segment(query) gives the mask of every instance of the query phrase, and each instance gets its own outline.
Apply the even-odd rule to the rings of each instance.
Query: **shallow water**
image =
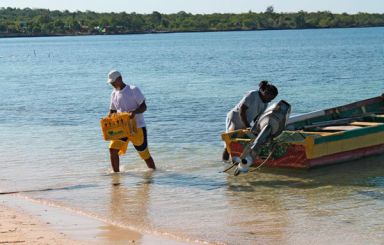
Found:
[[[183,240],[230,244],[292,244],[313,242],[326,243],[359,244],[363,243],[380,244],[384,239],[384,219],[381,214],[384,210],[384,160],[382,156],[309,171],[285,170],[266,170],[238,177],[220,172],[227,166],[220,161],[222,146],[220,135],[224,128],[226,114],[241,98],[246,91],[256,88],[259,80],[269,79],[280,89],[278,99],[284,99],[291,103],[294,115],[380,95],[384,92],[384,28],[363,28],[358,29],[301,30],[281,31],[163,34],[155,35],[142,35],[0,39],[0,132],[1,192],[31,190],[24,195],[100,219],[122,227],[172,237]],[[145,117],[148,129],[150,150],[159,169],[155,172],[148,171],[132,147],[122,159],[122,174],[110,174],[108,143],[102,140],[99,121],[107,112],[111,88],[106,83],[106,75],[112,67],[121,70],[127,82],[138,85],[144,93],[148,107]]]

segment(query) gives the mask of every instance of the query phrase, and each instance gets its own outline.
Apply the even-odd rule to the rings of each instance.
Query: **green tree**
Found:
[[[268,6],[265,11],[265,13],[270,14],[274,13],[274,7],[272,6]]]
[[[300,11],[295,15],[294,19],[295,23],[295,27],[298,28],[305,28],[306,26],[305,17],[306,13],[304,11]]]
[[[55,33],[56,32],[62,33],[64,32],[64,28],[65,24],[64,23],[61,19],[56,19],[53,23]]]
[[[7,25],[1,22],[0,23],[0,32],[6,32],[7,30]]]
[[[79,22],[80,21],[78,21],[75,19],[73,19],[70,23],[71,29],[74,31],[79,31],[81,30],[81,26]]]
[[[275,13],[273,6],[268,6],[264,13],[255,13],[251,11],[239,14],[191,14],[183,11],[173,14],[162,14],[156,11],[150,14],[124,13],[98,13],[90,11],[83,12],[58,11],[52,11],[45,9],[36,9],[0,8],[0,35],[7,32],[17,34],[32,33],[37,35],[44,34],[87,34],[91,33],[95,34],[102,33],[108,34],[121,33],[143,33],[157,31],[190,31],[243,30],[278,29],[305,28],[359,27],[378,26],[384,26],[384,14],[376,14],[360,13],[351,15],[346,13],[340,14],[334,14],[328,11],[316,12],[308,12],[300,11],[296,13]]]
[[[161,24],[162,16],[159,12],[155,11],[151,14],[150,19],[150,21],[156,26],[160,25]]]

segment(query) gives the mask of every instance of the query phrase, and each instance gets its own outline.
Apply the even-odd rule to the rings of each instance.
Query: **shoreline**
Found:
[[[44,203],[38,203],[32,200],[28,200],[27,196],[23,197],[18,194],[12,194],[8,195],[3,195],[0,204],[0,220],[2,221],[0,225],[0,243],[21,244],[73,244],[77,245],[100,244],[106,245],[111,244],[170,244],[174,245],[187,244],[191,242],[184,242],[131,230],[127,228],[123,228],[112,225],[99,220],[64,209]]]
[[[0,204],[0,217],[1,221],[0,228],[0,243],[11,244],[17,244],[15,243],[25,244],[79,244],[77,245],[87,244],[87,243],[72,239],[67,236],[63,233],[55,231],[51,228],[48,222],[45,223],[37,217],[33,216],[25,211],[9,207],[2,201]]]
[[[116,33],[106,33],[96,34],[88,33],[66,34],[33,34],[11,33],[0,33],[0,39],[5,38],[24,38],[47,37],[70,37],[93,36],[108,36],[131,35],[142,35],[157,34],[192,33],[201,33],[224,32],[240,32],[263,31],[276,31],[287,30],[285,31],[294,30],[310,30],[333,29],[350,29],[373,28],[383,28],[384,26],[358,26],[354,27],[330,27],[308,28],[276,28],[254,29],[245,30],[247,29],[222,30],[199,30],[177,31],[163,31],[155,32],[157,31],[147,32],[138,32]]]

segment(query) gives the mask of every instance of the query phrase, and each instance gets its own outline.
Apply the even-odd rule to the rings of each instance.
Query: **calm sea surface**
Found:
[[[291,103],[294,115],[380,95],[384,92],[384,28],[364,28],[358,29],[298,30],[278,31],[201,33],[107,36],[24,38],[0,39],[0,191],[54,189],[27,193],[29,197],[101,219],[116,225],[150,233],[167,235],[184,241],[197,241],[224,244],[291,244],[317,242],[323,244],[384,244],[384,157],[374,157],[339,165],[307,171],[287,170],[266,170],[237,177],[220,172],[227,166],[220,161],[223,145],[220,136],[224,129],[226,113],[240,100],[246,91],[256,89],[259,81],[266,78],[279,87],[278,99],[284,99]],[[107,142],[102,139],[99,121],[108,111],[111,87],[106,84],[107,74],[112,69],[121,70],[126,82],[140,87],[146,98],[148,110],[145,114],[149,137],[150,150],[159,170],[151,173],[132,147],[121,160],[122,174],[111,174]]]

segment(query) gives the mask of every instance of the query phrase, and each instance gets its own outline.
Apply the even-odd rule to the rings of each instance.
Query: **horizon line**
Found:
[[[223,14],[239,14],[254,13],[259,14],[266,13],[266,11],[255,12],[250,9],[250,10],[242,12],[216,12],[204,13],[190,12],[183,10],[176,12],[163,13],[159,11],[155,10],[149,13],[138,12],[134,11],[130,12],[124,11],[114,11],[104,12],[93,10],[82,10],[76,9],[78,10],[60,9],[54,9],[38,7],[14,7],[8,6],[6,7],[0,7],[0,9],[7,9],[7,8],[23,10],[27,9],[36,10],[44,10],[55,11],[66,12],[64,11],[73,12],[92,12],[100,14],[126,13],[129,14],[135,13],[136,14],[148,15],[153,13],[156,12],[167,15],[177,14],[181,12],[184,12],[188,14],[197,15]],[[305,11],[307,10],[299,10],[297,11],[289,11],[285,12],[281,11],[281,12],[274,11],[271,13],[280,14],[291,14],[298,13],[302,12],[309,13],[328,12],[334,14],[343,14],[354,15],[363,13],[364,14],[384,14],[384,11],[383,13],[377,12],[357,12],[353,13],[343,12],[333,12],[329,10]]]

